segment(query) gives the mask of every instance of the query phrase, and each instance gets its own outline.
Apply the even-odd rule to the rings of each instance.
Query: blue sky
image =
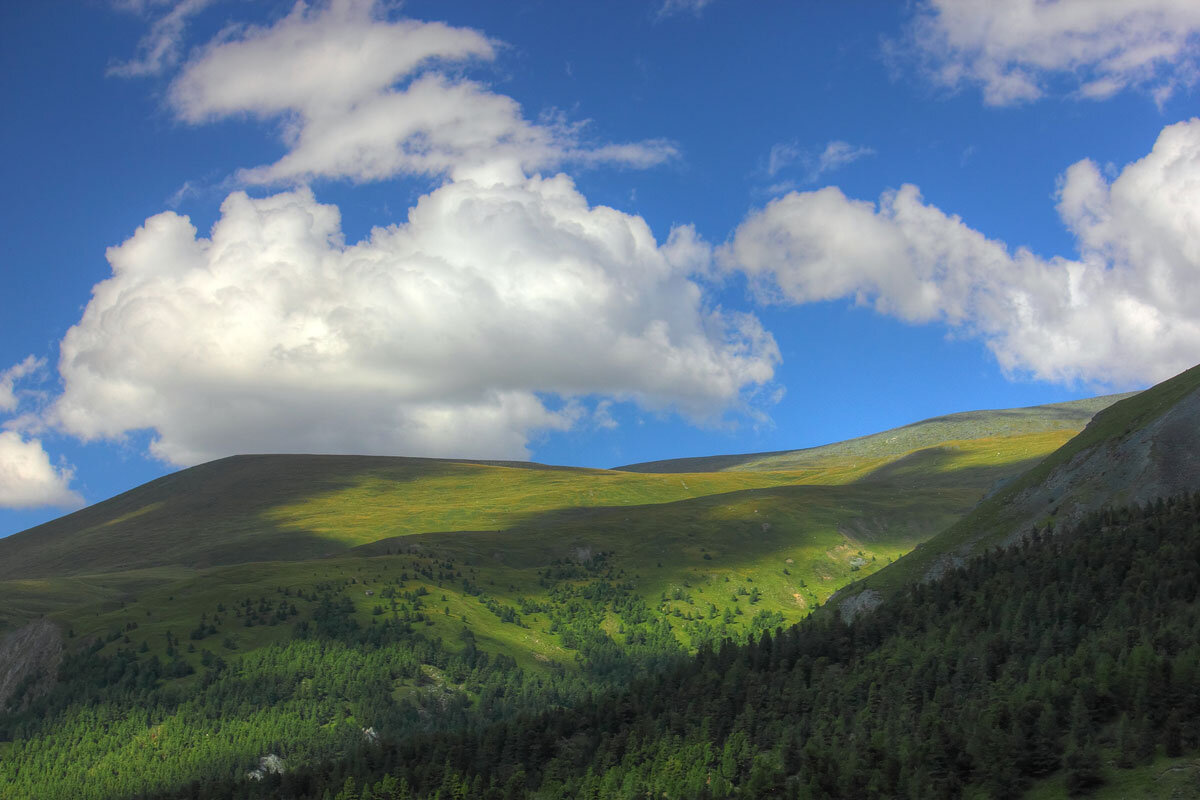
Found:
[[[0,90],[6,107],[0,321],[0,535],[12,533],[181,467],[237,452],[360,452],[453,457],[503,457],[600,467],[651,459],[814,446],[953,411],[1029,405],[1147,386],[1200,360],[1200,122],[1196,122],[1200,11],[1191,0],[990,4],[967,0],[902,3],[558,2],[256,3],[209,0],[129,0],[79,5],[7,4],[0,13]]]

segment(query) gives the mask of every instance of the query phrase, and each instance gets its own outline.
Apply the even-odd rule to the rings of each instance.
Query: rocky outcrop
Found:
[[[845,623],[849,624],[860,615],[869,613],[879,606],[884,599],[881,593],[872,589],[866,589],[856,594],[848,596],[838,604],[838,612]]]
[[[49,689],[54,683],[63,651],[63,640],[59,629],[47,619],[39,619],[0,638],[0,708],[20,707]]]
[[[286,770],[284,761],[277,754],[269,754],[260,758],[257,767],[247,772],[245,777],[249,780],[261,781],[268,776],[274,774],[284,774]]]

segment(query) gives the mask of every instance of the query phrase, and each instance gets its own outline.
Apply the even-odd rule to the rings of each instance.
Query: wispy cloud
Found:
[[[823,176],[862,158],[873,155],[877,152],[871,147],[854,145],[840,140],[834,140],[827,143],[820,152],[802,148],[796,141],[776,143],[770,150],[765,170],[768,178],[774,179],[795,166],[803,172],[802,183],[815,183]],[[770,191],[776,193],[796,187],[796,180],[782,180],[772,184]]]
[[[176,65],[180,59],[185,31],[190,19],[212,4],[216,0],[182,0],[154,19],[148,32],[138,43],[136,58],[109,66],[108,74],[123,77],[139,77],[159,74]],[[148,13],[153,4],[124,2],[118,3],[119,7],[142,14]]]
[[[715,0],[663,0],[657,13],[657,19],[662,19],[680,13],[691,13],[697,16],[708,6]]]
[[[45,360],[29,355],[26,359],[7,369],[0,372],[0,412],[14,412],[20,403],[15,387],[17,382],[38,372],[45,366]]]

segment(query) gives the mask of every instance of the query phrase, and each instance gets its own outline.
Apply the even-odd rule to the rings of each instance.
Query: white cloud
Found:
[[[1147,87],[1161,105],[1178,85],[1195,81],[1200,44],[1200,4],[1192,0],[930,0],[924,0],[913,24],[914,42],[926,57],[935,81],[954,88],[966,83],[981,85],[986,104],[1004,105],[1033,100],[1044,95],[1048,78],[1058,77],[1078,81],[1078,95],[1099,100],[1131,86]]]
[[[74,472],[68,467],[54,467],[38,439],[24,439],[18,432],[5,430],[0,432],[0,508],[27,508],[43,506],[76,507],[83,505],[83,499],[69,487]]]
[[[772,146],[768,156],[767,175],[772,178],[782,170],[804,157],[804,153],[796,142],[780,142]]]
[[[703,9],[711,4],[714,0],[662,0],[657,17],[661,19],[679,13],[690,13],[699,16]]]
[[[26,359],[0,373],[0,412],[13,412],[18,408],[19,401],[15,391],[15,383],[21,379],[33,374],[42,368],[46,363],[30,354]]]
[[[195,124],[231,116],[248,115],[281,122],[287,153],[277,162],[240,171],[240,180],[257,184],[297,183],[319,177],[371,181],[403,174],[449,175],[513,182],[529,172],[567,162],[613,163],[639,167],[657,164],[676,155],[675,147],[663,140],[595,147],[582,141],[582,124],[570,124],[552,116],[542,124],[527,121],[514,99],[491,92],[482,84],[445,71],[451,66],[495,59],[496,45],[477,31],[411,20],[388,21],[375,0],[334,0],[324,7],[298,6],[286,17],[267,28],[247,28],[231,38],[218,38],[187,64],[170,89],[170,102],[180,119]]]
[[[154,21],[149,31],[138,44],[136,58],[114,65],[108,70],[109,74],[124,77],[136,77],[159,74],[179,61],[185,30],[190,19],[211,4],[215,0],[181,0]],[[141,14],[148,12],[147,3],[118,3],[119,7]]]
[[[806,171],[805,181],[809,183],[815,182],[826,174],[867,156],[874,155],[876,150],[868,147],[854,145],[840,140],[833,140],[828,142],[820,153],[804,150],[795,142],[781,142],[773,145],[769,153],[766,169],[767,176],[773,178],[781,172],[795,164],[802,164]],[[786,182],[771,188],[791,188],[790,184]]]
[[[1041,258],[1024,249],[1013,251],[923,201],[915,185],[884,194],[877,205],[847,198],[838,188],[786,195],[749,216],[718,254],[723,266],[749,273],[764,296],[787,302],[804,303],[848,297],[909,322],[940,322],[984,340],[1006,370],[1059,382],[1084,381],[1114,385],[1136,385],[1164,379],[1200,361],[1200,175],[1200,118],[1164,128],[1149,156],[1126,166],[1110,184],[1095,164],[1085,160],[1071,166],[1060,180],[1058,211],[1078,240],[1078,259]]]
[[[876,154],[872,148],[852,145],[843,141],[830,141],[817,158],[810,175],[810,180],[815,180],[822,175],[840,168],[864,157]]]
[[[688,228],[678,228],[661,248],[643,220],[605,207],[590,207],[568,177],[499,184],[454,180],[420,199],[405,224],[375,229],[368,239],[351,246],[343,244],[338,211],[303,189],[256,200],[236,192],[227,198],[209,238],[199,238],[187,218],[168,211],[151,218],[128,241],[108,251],[113,277],[97,285],[81,320],[63,338],[59,368],[65,390],[47,415],[52,425],[84,439],[119,437],[132,430],[153,429],[153,453],[175,464],[188,464],[236,452],[350,452],[441,456],[524,457],[531,432],[573,426],[584,412],[569,400],[584,397],[627,399],[653,409],[673,408],[700,420],[739,406],[756,385],[769,381],[779,357],[774,341],[753,317],[708,310],[690,274],[709,260],[708,247]],[[540,396],[568,399],[565,409],[550,410]]]

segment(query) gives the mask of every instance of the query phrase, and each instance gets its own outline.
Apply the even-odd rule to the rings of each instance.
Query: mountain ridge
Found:
[[[1038,432],[1082,426],[1100,411],[1119,401],[1135,396],[1138,392],[1128,392],[1064,402],[1024,407],[968,411],[936,416],[882,431],[814,447],[784,450],[657,460],[630,464],[611,468],[620,471],[656,473],[738,470],[763,470],[802,467],[813,460],[834,456],[861,457],[872,451],[874,455],[902,452],[906,445],[910,451],[937,441],[975,439],[1022,432]]]

